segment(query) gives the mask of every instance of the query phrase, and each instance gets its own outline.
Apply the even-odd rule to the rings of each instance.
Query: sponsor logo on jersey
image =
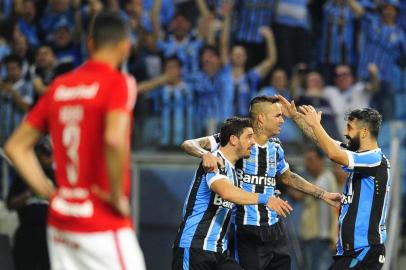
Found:
[[[64,85],[59,86],[56,90],[54,96],[54,100],[57,101],[66,101],[80,99],[91,99],[95,97],[99,89],[99,83],[96,82],[90,85],[81,85],[69,87]]]
[[[239,169],[236,170],[237,174],[237,177],[240,182],[257,185],[271,186],[275,186],[276,184],[276,182],[275,177],[260,176],[256,175],[244,174],[243,170]]]
[[[221,198],[218,194],[215,194],[213,201],[213,204],[219,206],[223,208],[226,208],[231,209],[233,207],[233,203],[225,200]]]

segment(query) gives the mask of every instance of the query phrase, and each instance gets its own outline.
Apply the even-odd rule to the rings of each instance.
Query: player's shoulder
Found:
[[[268,142],[276,145],[277,146],[282,146],[282,143],[279,138],[275,137],[271,137],[268,141]]]

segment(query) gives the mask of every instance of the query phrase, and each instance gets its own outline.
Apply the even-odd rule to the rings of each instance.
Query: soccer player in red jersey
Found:
[[[49,89],[10,138],[5,146],[6,152],[23,178],[38,195],[49,200],[48,237],[51,265],[53,269],[107,269],[145,269],[144,259],[135,236],[130,216],[129,198],[130,188],[130,139],[131,117],[136,97],[136,86],[134,78],[117,71],[118,65],[129,55],[130,45],[127,27],[119,16],[111,13],[101,13],[93,21],[88,42],[89,51],[91,58],[80,67],[55,79],[51,84]],[[55,163],[55,172],[58,188],[53,187],[44,174],[34,153],[33,147],[44,131],[50,133],[53,145],[53,156]]]

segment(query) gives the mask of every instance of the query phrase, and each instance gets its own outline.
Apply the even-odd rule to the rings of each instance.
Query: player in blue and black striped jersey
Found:
[[[287,202],[271,196],[270,194],[246,192],[238,188],[237,177],[234,167],[237,160],[250,156],[250,150],[254,144],[253,131],[249,119],[232,118],[225,121],[221,129],[220,138],[220,148],[213,153],[225,166],[212,172],[205,172],[202,163],[196,172],[184,205],[183,218],[174,245],[174,251],[172,265],[172,269],[181,269],[185,270],[194,269],[222,269],[226,270],[241,269],[237,262],[230,257],[226,256],[229,226],[233,204],[266,206],[276,209],[277,213],[284,216],[292,210]]]
[[[248,192],[266,194],[275,197],[275,187],[278,180],[294,188],[322,199],[328,203],[338,207],[340,203],[341,197],[339,193],[329,193],[310,183],[298,175],[290,171],[288,163],[284,160],[284,153],[280,141],[275,137],[279,132],[284,121],[278,97],[258,96],[250,101],[250,116],[253,127],[256,144],[252,147],[250,156],[236,162],[236,168],[239,187]],[[276,209],[262,205],[247,205],[245,206],[237,206],[234,217],[235,229],[235,243],[233,256],[237,259],[242,267],[247,270],[256,269],[290,269],[290,259],[285,232]],[[223,163],[209,152],[218,148],[218,135],[186,141],[182,146],[189,154],[203,158],[203,167],[210,171],[217,167],[217,163]]]
[[[390,185],[389,173],[390,167],[389,162],[378,146],[377,139],[381,125],[382,117],[378,111],[369,108],[352,110],[347,117],[347,127],[344,136],[349,140],[347,145],[334,141],[325,131],[320,123],[321,113],[316,111],[312,106],[300,106],[304,122],[313,130],[308,134],[326,153],[331,160],[344,166],[342,168],[350,173],[345,185],[343,198],[338,222],[339,230],[336,255],[334,264],[330,268],[331,270],[360,269],[381,269],[385,260],[385,250],[384,243],[386,239],[386,229],[385,222],[388,204]]]

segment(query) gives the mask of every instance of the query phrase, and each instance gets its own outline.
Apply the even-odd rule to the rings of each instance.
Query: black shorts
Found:
[[[231,243],[229,244],[231,254],[240,264],[245,270],[266,270],[270,269],[275,270],[291,270],[291,259],[287,242],[287,238],[285,232],[283,222],[278,222],[271,226],[255,226],[249,225],[235,226],[230,236]]]
[[[173,249],[172,270],[213,270],[211,269],[220,270],[243,270],[233,258],[226,255],[226,253],[221,253],[213,252],[195,248],[183,248],[175,247]]]
[[[357,252],[352,255],[344,256],[334,256],[334,262],[332,266],[330,266],[329,270],[347,270],[345,269],[354,270],[377,270],[381,269],[385,260],[385,249],[384,245],[378,245],[374,246],[371,246]]]

